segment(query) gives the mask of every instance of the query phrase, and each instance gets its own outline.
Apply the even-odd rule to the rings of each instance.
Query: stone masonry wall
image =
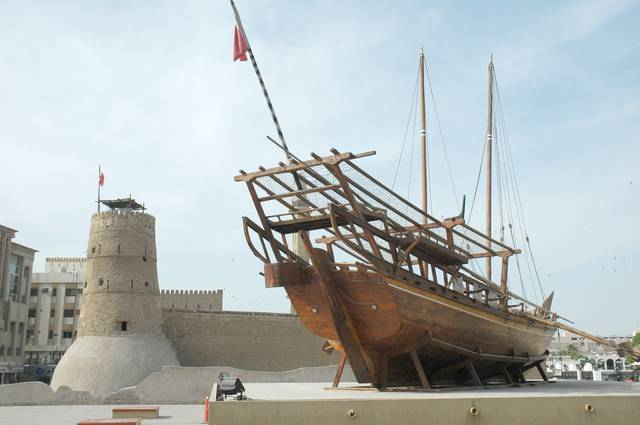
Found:
[[[322,366],[337,364],[340,358],[338,352],[329,355],[322,350],[324,340],[308,331],[295,315],[266,313],[224,312],[180,312],[163,310],[165,336],[170,340],[183,366],[229,366],[241,369],[264,371],[284,371],[301,367]]]
[[[122,322],[126,322],[126,334],[151,335],[161,335],[161,321],[160,296],[156,265],[155,220],[153,216],[143,213],[127,211],[106,211],[92,215],[87,255],[86,278],[84,285],[84,298],[80,318],[79,336],[95,335],[116,336],[123,334]]]

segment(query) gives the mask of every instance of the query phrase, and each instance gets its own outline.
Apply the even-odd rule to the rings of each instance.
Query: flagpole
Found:
[[[98,214],[100,211],[100,183],[101,171],[101,167],[99,163],[98,181],[98,195],[97,208]]]
[[[272,117],[272,119],[275,125],[280,142],[288,160],[291,161],[293,157],[288,148],[272,103],[265,84],[259,69],[254,55],[240,18],[239,13],[233,0],[229,0],[233,9],[236,22],[239,29],[247,45],[247,51],[249,54],[254,70],[259,82]]]

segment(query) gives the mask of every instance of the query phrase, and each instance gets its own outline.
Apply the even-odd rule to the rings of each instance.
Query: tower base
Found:
[[[50,386],[56,391],[60,386],[67,386],[74,390],[85,390],[98,398],[125,387],[135,386],[151,374],[159,370],[164,366],[177,366],[179,362],[173,349],[168,340],[161,336],[84,336],[77,339],[65,353],[55,369]]]

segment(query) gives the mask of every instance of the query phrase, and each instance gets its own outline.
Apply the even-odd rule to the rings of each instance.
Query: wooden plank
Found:
[[[285,193],[270,195],[264,197],[258,198],[261,202],[292,197],[300,197],[311,193],[315,193],[319,192],[332,190],[340,187],[340,185],[335,184],[327,186],[321,186],[300,190]]]
[[[330,217],[327,215],[319,215],[299,218],[290,220],[274,221],[270,221],[270,226],[273,230],[283,234],[288,234],[295,233],[301,230],[306,230],[306,231],[322,229],[330,230],[332,226]],[[370,221],[374,221],[382,219],[379,215],[367,212],[364,213],[365,220]],[[341,219],[338,224],[343,225],[347,224],[347,220]]]

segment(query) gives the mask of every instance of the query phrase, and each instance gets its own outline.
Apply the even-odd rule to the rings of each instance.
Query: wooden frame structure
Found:
[[[427,389],[447,385],[485,385],[491,383],[513,384],[525,382],[524,371],[535,367],[545,381],[546,376],[541,365],[548,353],[546,349],[556,329],[563,326],[556,321],[560,316],[550,311],[552,297],[540,306],[510,291],[508,285],[509,258],[521,252],[487,236],[465,223],[463,214],[443,220],[436,219],[397,194],[355,164],[355,160],[376,152],[354,154],[333,149],[330,156],[321,157],[312,153],[309,161],[298,160],[249,173],[242,171],[234,179],[246,185],[257,212],[259,224],[243,217],[245,237],[252,252],[265,264],[264,274],[267,287],[284,287],[305,326],[328,340],[325,350],[339,349],[343,354],[333,385],[337,387],[347,359],[359,383],[367,382],[380,389],[397,386],[416,386]],[[501,265],[500,282],[492,282],[473,269],[474,260],[499,257]],[[323,231],[325,235],[312,239],[310,232]]]

